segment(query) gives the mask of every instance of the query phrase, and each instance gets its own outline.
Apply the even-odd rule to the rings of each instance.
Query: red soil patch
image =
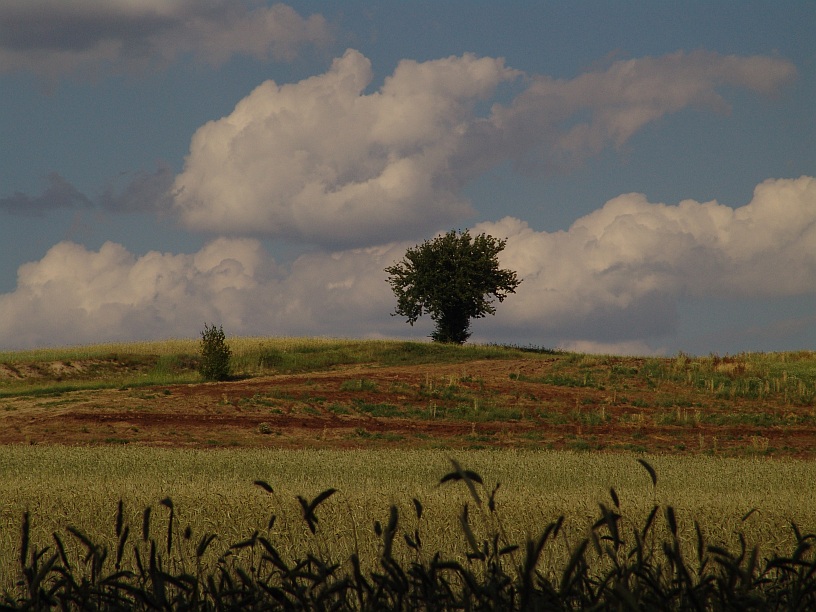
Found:
[[[500,447],[786,456],[806,458],[816,457],[816,426],[789,423],[809,422],[814,408],[744,400],[717,401],[703,392],[664,382],[657,391],[640,379],[630,378],[624,391],[590,387],[561,386],[537,382],[551,370],[552,359],[474,361],[461,364],[400,367],[356,366],[328,372],[263,377],[231,382],[114,390],[68,392],[55,397],[19,397],[0,400],[0,444],[131,444],[180,447],[309,447],[332,448],[383,447]],[[726,411],[733,417],[726,425],[711,424],[705,416]],[[758,413],[771,414],[773,426],[752,426]],[[678,406],[666,401],[667,397],[679,397]]]

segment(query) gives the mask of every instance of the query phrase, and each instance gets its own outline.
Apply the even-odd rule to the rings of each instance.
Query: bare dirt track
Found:
[[[318,373],[268,376],[228,382],[65,392],[47,396],[22,396],[0,399],[0,444],[58,444],[81,445],[126,444],[192,448],[241,447],[314,448],[405,447],[464,448],[499,447],[781,456],[808,458],[816,456],[816,428],[810,423],[814,407],[775,404],[759,400],[720,401],[685,386],[665,383],[656,388],[637,378],[630,378],[622,388],[541,383],[551,369],[552,359],[472,361],[460,364],[389,367],[359,365]],[[714,420],[711,415],[729,416]]]

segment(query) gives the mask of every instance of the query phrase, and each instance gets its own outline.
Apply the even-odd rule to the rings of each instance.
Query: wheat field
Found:
[[[387,450],[321,451],[247,450],[196,451],[130,447],[102,448],[9,446],[0,449],[0,478],[4,491],[0,512],[1,590],[13,583],[23,512],[30,511],[32,545],[54,546],[53,531],[64,535],[68,526],[77,528],[95,542],[115,548],[114,520],[120,498],[135,540],[141,536],[145,507],[151,507],[151,537],[163,538],[169,515],[161,500],[172,499],[178,540],[192,548],[204,534],[218,534],[211,553],[213,557],[257,530],[269,535],[283,553],[293,558],[311,551],[339,561],[356,551],[364,563],[373,563],[379,543],[373,532],[374,521],[386,522],[391,504],[400,508],[400,532],[420,531],[425,549],[463,559],[467,550],[459,522],[463,504],[468,503],[476,535],[489,531],[488,517],[462,483],[438,483],[451,469],[451,451]],[[563,545],[549,550],[544,562],[562,565],[569,554],[569,541],[580,538],[598,515],[599,502],[610,506],[610,487],[614,487],[630,527],[638,527],[656,502],[676,508],[684,540],[690,548],[694,541],[693,520],[700,521],[708,542],[734,546],[741,531],[766,554],[790,548],[795,539],[790,524],[794,522],[803,533],[816,530],[815,493],[806,483],[814,482],[816,467],[812,462],[613,454],[501,450],[455,452],[458,464],[483,476],[485,489],[477,491],[483,504],[498,482],[495,498],[502,527],[509,541],[521,544],[559,516],[566,515]],[[319,507],[316,534],[312,535],[302,517],[297,495],[308,501],[330,487],[339,490]],[[657,486],[637,459],[646,459],[657,473]],[[421,520],[417,520],[412,499],[419,499],[424,509]],[[271,494],[252,483],[261,479],[273,488]],[[400,555],[413,554],[404,544]]]

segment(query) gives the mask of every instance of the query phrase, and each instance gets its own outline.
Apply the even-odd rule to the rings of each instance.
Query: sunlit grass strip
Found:
[[[276,350],[295,353],[308,353],[318,351],[345,349],[351,354],[374,359],[387,351],[406,349],[410,344],[425,348],[422,354],[460,354],[464,355],[481,354],[497,356],[509,352],[516,351],[520,353],[525,350],[491,345],[470,344],[466,345],[443,345],[414,341],[373,339],[363,340],[323,337],[228,337],[227,342],[236,358],[256,357],[265,350]],[[0,352],[0,363],[64,361],[105,358],[111,355],[156,355],[160,356],[197,354],[200,348],[200,339],[171,339],[167,340],[95,344]]]
[[[199,348],[199,341],[190,339],[169,339],[169,340],[135,342],[107,343],[70,346],[14,351],[8,351],[0,352],[0,363],[20,363],[81,360],[86,359],[100,359],[113,355],[167,355],[190,354],[196,353]]]
[[[375,363],[382,365],[408,365],[441,362],[455,362],[473,359],[502,359],[522,357],[535,358],[514,347],[473,344],[462,345],[396,340],[370,339],[366,340],[322,338],[239,338],[227,340],[233,352],[233,362],[236,373],[251,373],[270,368],[286,371],[306,371],[350,364]]]
[[[152,341],[141,341],[106,343],[57,347],[26,350],[0,352],[0,363],[18,363],[99,359],[114,355],[156,355],[161,356],[195,354],[200,350],[200,338],[190,339],[181,338]],[[315,337],[229,337],[228,342],[234,354],[238,356],[257,353],[261,347],[267,346],[283,350],[293,350],[305,348],[320,348],[339,342],[354,342]]]
[[[458,511],[468,497],[466,489],[437,487],[438,480],[449,468],[450,451],[302,451],[262,450],[199,451],[137,448],[18,447],[0,447],[0,478],[5,492],[0,510],[0,564],[18,559],[20,517],[26,509],[32,513],[32,542],[49,546],[52,532],[76,526],[95,541],[115,547],[112,525],[117,501],[122,498],[129,523],[140,524],[143,508],[151,505],[157,521],[163,520],[159,500],[173,498],[180,531],[189,525],[194,534],[217,533],[221,544],[239,542],[267,525],[272,512],[278,516],[273,531],[284,553],[293,557],[318,548],[336,560],[345,559],[356,549],[365,563],[373,563],[379,545],[371,530],[374,520],[387,521],[388,506],[396,504],[405,518],[411,515],[411,499],[420,499],[425,507],[422,529],[426,548],[464,559],[467,548],[460,531]],[[488,487],[501,483],[496,499],[509,539],[522,541],[562,514],[566,514],[565,532],[579,537],[598,512],[598,501],[608,503],[610,486],[615,488],[627,517],[636,523],[642,520],[655,502],[675,506],[684,543],[694,546],[693,518],[705,525],[707,541],[735,545],[738,528],[763,546],[763,553],[786,547],[794,541],[789,521],[796,522],[803,533],[816,530],[815,492],[805,484],[816,478],[816,464],[810,462],[698,457],[647,457],[659,475],[656,489],[634,456],[581,453],[512,451],[457,451],[459,463],[482,474]],[[318,536],[308,535],[296,497],[312,498],[331,486],[340,492],[321,506]],[[260,478],[275,488],[273,498],[251,484]],[[547,562],[563,565],[567,551]],[[14,576],[11,568],[0,565],[1,576]],[[400,543],[394,553],[405,556],[411,553]],[[744,522],[740,519],[755,509]]]
[[[56,395],[72,391],[173,384],[188,384],[202,381],[197,367],[200,357],[200,340],[168,340],[159,342],[104,344],[44,350],[0,353],[0,363],[11,367],[36,364],[77,364],[97,361],[102,370],[97,371],[93,362],[87,372],[79,371],[64,377],[60,374],[48,374],[50,367],[41,368],[38,376],[0,378],[0,398]],[[307,337],[239,337],[226,339],[232,353],[231,374],[235,377],[318,371],[355,364],[406,365],[460,362],[475,359],[504,359],[522,356],[518,349],[486,345],[470,345],[464,346],[390,340],[357,340]],[[135,371],[129,367],[128,360],[135,362]]]

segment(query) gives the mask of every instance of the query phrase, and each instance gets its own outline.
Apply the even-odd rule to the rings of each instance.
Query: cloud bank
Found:
[[[548,173],[563,172],[610,147],[619,147],[650,122],[688,107],[704,107],[726,112],[729,106],[719,90],[735,86],[767,95],[795,77],[795,67],[785,60],[765,57],[740,57],[701,52],[615,62],[604,71],[586,73],[567,81],[539,75],[528,76],[505,66],[503,60],[465,55],[426,62],[402,61],[377,91],[366,92],[372,81],[371,63],[357,51],[349,50],[325,73],[294,84],[280,85],[268,80],[239,103],[230,115],[202,126],[193,137],[184,169],[174,183],[175,208],[190,230],[290,238],[331,247],[365,245],[426,235],[467,219],[474,213],[460,190],[470,180],[494,165],[511,160],[521,169]],[[496,103],[485,113],[484,102],[495,101],[500,84],[523,88],[508,104]]]
[[[235,55],[244,55],[260,60],[292,60],[305,45],[324,46],[332,42],[331,30],[323,16],[315,15],[305,18],[283,3],[269,7],[252,3],[223,0],[144,0],[137,2],[128,0],[6,0],[0,4],[0,73],[25,71],[49,78],[78,73],[92,75],[107,71],[120,72],[165,65],[186,54],[215,67],[222,65]]]
[[[536,232],[523,221],[512,217],[477,225],[473,230],[508,239],[501,265],[515,269],[524,282],[498,309],[497,315],[474,323],[474,332],[495,341],[510,340],[587,350],[646,352],[675,331],[678,301],[710,297],[762,298],[770,295],[816,295],[816,177],[768,180],[757,186],[751,201],[737,209],[717,202],[650,203],[643,194],[623,194],[561,232]],[[57,243],[41,260],[20,266],[16,290],[0,296],[0,345],[12,348],[112,340],[196,336],[205,322],[218,321],[232,335],[421,336],[429,332],[428,321],[414,329],[389,314],[395,305],[382,269],[400,258],[410,242],[391,242],[380,246],[304,255],[285,267],[277,265],[254,238],[218,238],[195,254],[130,253],[122,245],[107,243],[95,252],[70,242]]]
[[[296,335],[346,335],[369,336],[384,332],[392,325],[382,269],[404,250],[396,245],[330,254],[303,255],[287,268],[281,269],[256,240],[217,238],[192,255],[149,252],[138,257],[119,244],[107,242],[96,252],[72,242],[57,243],[41,260],[20,266],[16,291],[0,295],[0,347],[17,348],[108,341],[197,336],[205,322],[220,322],[229,334]]]
[[[475,102],[492,94],[499,83],[514,78],[517,73],[504,67],[502,60],[467,55],[422,63],[403,60],[377,93],[363,93],[373,79],[370,61],[357,51],[350,50],[334,62],[329,72],[283,87],[268,80],[238,104],[231,115],[203,126],[195,133],[185,167],[175,184],[175,204],[188,229],[282,236],[329,245],[378,243],[396,238],[420,235],[432,227],[466,217],[473,211],[460,194],[464,176],[450,169],[450,162],[473,118]]]
[[[544,337],[558,337],[560,342],[613,342],[648,341],[674,333],[679,301],[703,298],[759,298],[816,294],[816,178],[802,177],[798,179],[769,180],[756,187],[751,203],[735,209],[715,201],[700,203],[689,199],[674,205],[648,202],[643,194],[624,194],[608,202],[601,208],[575,222],[566,232],[536,232],[514,217],[478,225],[475,230],[509,238],[502,263],[516,270],[524,281],[512,298],[505,301],[493,326],[493,333],[509,333],[519,330],[536,330]]]

